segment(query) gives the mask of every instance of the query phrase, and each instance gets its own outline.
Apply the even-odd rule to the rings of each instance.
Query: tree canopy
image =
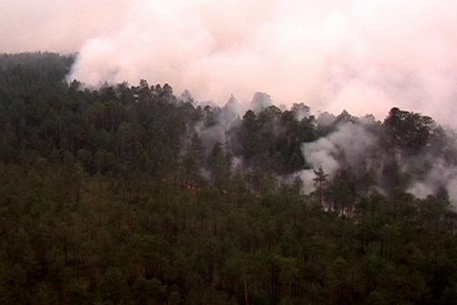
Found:
[[[344,111],[339,117],[328,114],[315,118],[305,104],[297,104],[287,111],[272,105],[265,94],[257,94],[257,108],[239,115],[234,109],[233,96],[225,107],[198,105],[188,92],[176,97],[170,85],[149,85],[145,79],[137,85],[119,84],[90,89],[77,82],[68,83],[64,80],[75,58],[49,53],[29,54],[0,55],[0,304],[209,304],[283,305],[290,304],[383,304],[418,304],[437,305],[454,304],[457,299],[457,219],[448,190],[438,178],[431,179],[432,168],[447,168],[457,164],[454,136],[427,116],[393,108],[382,123],[372,118],[357,118]],[[363,154],[353,156],[357,141],[341,132],[346,124],[362,129],[361,135],[377,138]],[[339,163],[333,173],[312,165],[324,157]],[[306,155],[302,146],[310,143],[326,149],[326,154]],[[411,188],[426,185],[435,186],[426,196],[414,196]],[[297,172],[312,173],[312,179],[306,183]],[[307,183],[314,187],[310,193],[302,190]]]

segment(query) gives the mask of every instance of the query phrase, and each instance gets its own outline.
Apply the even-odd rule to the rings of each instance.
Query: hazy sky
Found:
[[[0,0],[0,50],[9,52],[43,50],[80,53],[71,77],[95,85],[106,80],[114,82],[126,80],[134,84],[143,77],[151,83],[169,82],[178,93],[187,88],[199,99],[212,99],[217,102],[225,102],[232,93],[241,100],[250,100],[256,91],[268,92],[277,104],[303,101],[315,108],[338,112],[344,109],[356,114],[374,113],[382,118],[391,106],[396,106],[433,115],[442,122],[453,124],[453,115],[457,109],[457,1],[453,0],[96,0]]]

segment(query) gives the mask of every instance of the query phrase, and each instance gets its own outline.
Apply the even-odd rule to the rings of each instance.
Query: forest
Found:
[[[393,107],[382,121],[372,116],[356,117],[345,111],[338,115],[325,113],[314,114],[307,105],[298,102],[289,108],[274,106],[267,93],[256,93],[246,108],[232,96],[224,106],[196,101],[188,91],[178,96],[168,84],[149,84],[145,79],[133,85],[127,83],[109,84],[94,89],[66,79],[75,57],[51,53],[0,54],[0,304],[61,305],[67,304],[260,305],[449,305],[457,303],[457,137],[451,129],[441,126],[429,116]]]

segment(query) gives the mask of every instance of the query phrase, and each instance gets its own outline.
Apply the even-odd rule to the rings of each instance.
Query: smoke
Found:
[[[435,194],[441,189],[439,188],[444,188],[448,193],[451,201],[455,204],[457,203],[457,168],[454,166],[449,166],[449,164],[443,160],[439,159],[434,161],[432,169],[428,172],[425,178],[414,182],[408,190],[408,191],[414,195],[418,198],[425,199],[427,196]]]
[[[442,190],[446,190],[452,203],[457,207],[457,168],[455,164],[435,154],[433,150],[425,150],[417,155],[402,155],[392,151],[383,145],[380,134],[376,130],[376,121],[371,117],[366,117],[361,119],[357,119],[353,122],[349,121],[338,126],[336,130],[328,135],[310,143],[304,143],[302,147],[303,155],[310,169],[303,170],[297,174],[303,181],[303,192],[308,194],[315,190],[314,186],[315,172],[321,168],[327,176],[327,180],[331,182],[339,172],[346,170],[354,177],[358,177],[369,172],[373,173],[376,190],[386,194],[390,192],[383,187],[383,170],[394,162],[398,162],[398,169],[404,180],[409,182],[405,190],[420,199],[424,199],[431,195],[437,195]],[[324,124],[328,122],[323,119]],[[390,175],[388,179],[393,179]]]
[[[303,103],[294,103],[291,108],[291,112],[292,110],[295,114],[295,116],[296,120],[300,121],[304,119],[304,118],[308,118],[311,116],[311,112],[310,107],[306,105]]]
[[[457,3],[452,0],[418,0],[413,3],[409,0],[346,0],[321,1],[275,0],[252,1],[236,0],[211,1],[207,0],[130,0],[125,23],[114,33],[96,36],[86,42],[81,49],[70,79],[76,78],[93,85],[106,81],[119,82],[125,80],[136,82],[143,77],[152,82],[170,82],[179,91],[188,89],[199,99],[213,99],[219,103],[225,101],[232,92],[242,101],[248,101],[255,91],[267,92],[275,103],[289,105],[297,101],[304,101],[314,108],[338,112],[344,109],[358,115],[369,113],[382,116],[393,105],[432,115],[442,122],[453,123],[451,115],[456,108],[453,102],[457,94],[457,57],[454,50],[457,45],[457,36],[454,31],[457,25]]]
[[[273,105],[273,103],[271,99],[271,96],[266,93],[258,92],[256,92],[251,102],[250,109],[257,113],[257,114],[261,112],[268,107]]]
[[[313,183],[315,176],[314,172],[321,168],[328,177],[329,181],[333,179],[338,171],[342,169],[349,169],[356,173],[361,171],[366,162],[370,157],[373,150],[378,149],[377,145],[378,139],[376,135],[368,131],[364,125],[349,122],[340,126],[337,130],[326,137],[323,137],[314,142],[303,144],[302,149],[304,158],[311,169],[302,171],[299,175],[304,182],[304,192],[308,193],[314,190]]]
[[[457,106],[454,102],[457,94],[457,34],[457,3],[453,0],[268,0],[101,0],[97,1],[75,0],[2,0],[0,4],[0,50],[9,52],[39,50],[66,52],[80,52],[69,79],[78,79],[89,85],[97,85],[106,81],[137,83],[142,77],[152,83],[171,83],[179,93],[188,88],[198,100],[212,99],[221,105],[233,92],[242,102],[248,102],[256,91],[267,92],[275,104],[291,105],[301,100],[315,109],[338,113],[345,109],[357,115],[371,113],[382,117],[393,105],[403,108],[432,115],[441,122],[455,125],[452,115]]]
[[[211,107],[209,111],[205,112],[205,116],[201,120],[196,123],[195,130],[205,147],[206,151],[211,151],[215,144],[218,143],[224,144],[228,142],[233,138],[230,133],[230,129],[238,125],[241,121],[240,117],[245,109],[240,104],[235,97],[231,96],[225,105],[221,108],[217,107]]]
[[[65,53],[73,53],[78,51],[89,39],[105,35],[114,35],[126,24],[127,10],[131,5],[131,1],[121,0],[98,0],[94,1],[80,0],[1,0],[0,5],[0,52],[49,51]]]
[[[364,163],[360,161],[367,159],[372,150],[376,147],[377,141],[377,136],[370,132],[362,125],[351,123],[346,123],[338,128],[338,130],[327,137],[321,138],[315,142],[303,145],[303,153],[308,164],[316,170],[321,167],[324,171],[331,178],[335,175],[336,171],[340,168],[340,164],[343,163],[351,168],[357,169]]]

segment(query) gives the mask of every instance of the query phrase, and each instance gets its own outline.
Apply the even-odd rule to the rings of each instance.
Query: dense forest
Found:
[[[138,85],[120,84],[89,88],[75,81],[70,83],[65,80],[75,57],[48,53],[0,55],[0,304],[150,304],[343,305],[359,304],[380,305],[449,305],[457,303],[457,215],[454,208],[456,183],[457,149],[455,134],[425,115],[393,108],[382,122],[372,116],[356,117],[344,112],[336,116],[326,113],[314,116],[306,104],[295,104],[289,109],[275,107],[267,94],[257,92],[247,110],[233,97],[222,107],[195,101],[188,91],[176,96],[170,85],[151,85],[144,79]]]

